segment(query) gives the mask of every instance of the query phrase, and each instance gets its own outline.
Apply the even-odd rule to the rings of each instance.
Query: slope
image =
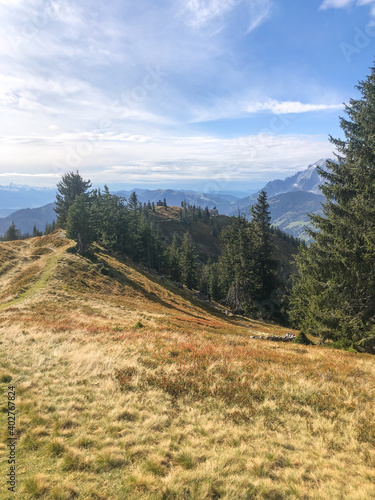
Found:
[[[295,191],[291,192],[279,194],[268,199],[270,207],[271,223],[292,236],[302,239],[309,239],[305,231],[305,226],[311,227],[310,220],[308,214],[322,214],[322,204],[325,200],[324,196],[304,191]],[[250,210],[251,204],[243,207],[242,212],[248,214]]]
[[[142,500],[243,498],[266,499],[304,498],[313,499],[350,498],[354,500],[373,498],[375,493],[374,358],[370,356],[260,340],[259,335],[286,332],[280,328],[240,317],[228,317],[218,310],[194,300],[189,292],[174,288],[171,283],[110,255],[98,246],[87,259],[68,252],[72,243],[58,231],[49,236],[0,245],[0,280],[3,308],[0,312],[1,352],[0,363],[0,387],[5,400],[8,385],[16,387],[17,498]],[[0,412],[2,475],[8,473],[6,412]],[[49,260],[58,252],[56,262]]]
[[[238,323],[232,324],[222,312],[195,300],[190,292],[176,288],[169,281],[136,267],[130,261],[120,261],[100,247],[95,247],[95,251],[90,258],[84,258],[67,251],[74,243],[66,238],[63,231],[57,230],[51,235],[13,242],[0,243],[0,275],[1,279],[0,310],[12,317],[27,311],[27,319],[23,325],[31,327],[35,322],[42,329],[44,317],[47,325],[56,323],[57,318],[63,318],[63,331],[83,326],[83,316],[89,332],[99,327],[111,331],[121,324],[121,330],[130,330],[139,319],[146,326],[159,329],[187,327],[191,323],[192,327],[207,325],[220,331],[237,328]],[[246,326],[259,324],[241,319]],[[54,319],[45,312],[54,310]],[[86,315],[90,308],[92,303],[92,314]],[[115,325],[111,319],[112,315],[116,317]],[[108,318],[102,313],[108,310]],[[93,311],[100,311],[97,316]]]
[[[217,261],[221,253],[220,232],[232,222],[232,218],[225,215],[212,216],[208,222],[201,220],[191,221],[186,222],[180,220],[180,209],[177,207],[156,207],[155,219],[159,226],[160,233],[169,245],[172,241],[173,235],[176,235],[181,242],[186,232],[189,232],[201,262],[206,263],[209,257],[213,261]],[[289,269],[289,275],[292,268],[290,264],[297,250],[297,246],[284,240],[276,235],[272,235],[275,251],[274,257],[278,260],[285,269]]]
[[[307,238],[305,230],[305,226],[311,227],[310,220],[308,214],[322,214],[322,204],[325,200],[324,196],[308,192],[299,191],[289,193],[285,193],[275,196],[270,199],[270,209],[272,220],[272,224],[278,227],[289,234],[302,239]]]
[[[9,215],[0,219],[0,235],[4,235],[7,230],[13,221],[22,234],[25,233],[32,234],[34,225],[40,231],[44,231],[46,223],[51,224],[56,218],[56,214],[54,210],[55,204],[51,202],[50,204],[37,208],[29,208],[16,211]]]

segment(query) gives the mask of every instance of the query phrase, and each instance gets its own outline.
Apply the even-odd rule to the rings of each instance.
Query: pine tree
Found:
[[[92,216],[89,204],[87,198],[84,194],[76,196],[68,211],[66,222],[67,237],[76,240],[79,253],[84,253],[93,240],[94,234],[92,222]]]
[[[54,219],[51,224],[47,223],[45,224],[45,228],[44,235],[46,235],[52,233],[56,228],[56,222]]]
[[[195,249],[192,244],[191,238],[188,232],[186,232],[180,250],[180,258],[181,280],[184,285],[191,289],[196,288],[198,279],[197,272],[197,257]]]
[[[226,295],[226,303],[235,313],[252,312],[255,288],[254,271],[254,251],[253,253],[254,241],[253,235],[249,230],[249,224],[244,216],[240,214],[232,219],[232,223],[221,232],[222,253],[219,262],[221,288]]]
[[[57,185],[56,206],[54,209],[57,215],[57,223],[60,227],[65,228],[68,212],[70,207],[74,201],[76,196],[83,195],[87,198],[90,196],[88,191],[91,187],[90,181],[84,181],[77,169],[76,173],[72,172],[65,174]]]
[[[33,229],[32,235],[33,237],[42,236],[43,233],[37,229],[36,225],[35,226],[34,224]]]
[[[219,267],[217,263],[213,263],[210,268],[209,283],[209,297],[216,301],[221,300],[222,296],[219,279]]]
[[[251,228],[254,232],[256,240],[254,251],[256,276],[258,283],[258,287],[255,299],[259,302],[270,299],[271,293],[278,287],[277,273],[276,271],[278,266],[276,261],[273,256],[273,247],[271,239],[271,218],[267,198],[267,194],[263,189],[258,196],[256,204],[251,207],[250,212],[252,217],[251,222]]]
[[[138,198],[135,192],[132,192],[129,198],[128,206],[131,212],[135,213],[136,215],[137,211],[139,205]]]
[[[4,241],[12,241],[17,240],[21,238],[21,234],[19,230],[16,227],[14,222],[13,220],[11,224],[5,233],[4,236]]]
[[[91,202],[91,208],[93,216],[93,221],[95,228],[95,236],[102,241],[102,243],[116,252],[125,253],[126,242],[128,238],[127,219],[128,212],[125,206],[125,199],[110,193],[106,184],[103,193],[99,191],[94,191]]]
[[[326,198],[323,207],[323,216],[315,215],[310,216],[314,228],[309,232],[314,240],[309,248],[302,248],[297,261],[299,273],[294,279],[291,317],[305,332],[337,341],[344,346],[352,345],[374,353],[375,344],[375,138],[374,130],[375,116],[375,68],[372,67],[370,76],[356,87],[362,96],[358,99],[351,99],[345,107],[346,118],[339,118],[346,139],[335,139],[330,136],[330,140],[338,151],[337,162],[327,161],[327,171],[319,168],[319,172],[325,181],[321,189]]]
[[[168,267],[168,273],[172,280],[179,282],[181,279],[180,259],[179,254],[179,244],[178,239],[176,234],[174,234],[171,245],[168,250],[168,255],[167,259]]]
[[[210,259],[208,259],[208,262],[204,265],[200,274],[199,285],[199,289],[200,293],[205,294],[203,295],[209,296],[209,292],[210,276],[212,264]]]
[[[140,223],[138,229],[139,243],[138,260],[144,263],[150,268],[155,268],[155,261],[158,253],[157,236],[156,230],[153,223],[148,217],[148,212],[141,215]]]

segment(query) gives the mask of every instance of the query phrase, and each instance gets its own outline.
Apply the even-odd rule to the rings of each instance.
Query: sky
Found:
[[[344,103],[358,96],[354,85],[365,78],[373,64],[375,48],[375,0],[136,0],[74,0],[0,0],[0,185],[12,183],[35,186],[54,186],[64,173],[77,170],[94,184],[121,187],[160,187],[193,188],[203,191],[253,190],[276,178],[284,178],[324,157],[333,157],[333,147],[327,136],[342,137],[338,116],[344,116]]]

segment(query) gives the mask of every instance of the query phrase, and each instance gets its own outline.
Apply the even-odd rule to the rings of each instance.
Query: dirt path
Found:
[[[31,285],[29,289],[24,292],[17,298],[0,305],[0,312],[14,305],[21,303],[28,298],[32,296],[44,287],[55,269],[57,265],[59,258],[63,252],[65,252],[67,248],[66,246],[60,248],[56,248],[52,246],[46,246],[46,247],[54,252],[46,261],[45,267],[40,276],[35,283]]]

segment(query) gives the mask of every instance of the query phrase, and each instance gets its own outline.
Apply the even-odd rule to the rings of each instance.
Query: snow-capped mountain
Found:
[[[308,166],[308,168],[302,171],[298,172],[292,176],[288,177],[284,180],[277,180],[271,181],[263,188],[268,194],[269,198],[283,193],[295,191],[305,191],[317,194],[321,194],[319,186],[323,181],[316,168],[319,167],[325,170],[327,169],[326,165],[327,159],[320,159],[320,160]],[[328,159],[329,162],[334,160]]]
[[[322,203],[324,199],[319,187],[324,181],[320,176],[317,169],[319,167],[327,171],[327,159],[320,159],[303,170],[283,180],[277,179],[266,184],[263,189],[268,195],[268,201],[270,205],[271,217],[271,222],[285,231],[295,236],[302,238],[307,237],[303,226],[310,224],[310,220],[306,213],[322,214]],[[241,213],[249,214],[250,207],[256,202],[258,193],[252,195],[233,202],[231,208],[224,213],[235,216],[239,209]]]
[[[37,187],[33,187],[22,185],[9,184],[0,186],[0,209],[13,209],[13,211],[29,207],[30,208],[36,208],[54,201],[56,194],[56,188]]]

